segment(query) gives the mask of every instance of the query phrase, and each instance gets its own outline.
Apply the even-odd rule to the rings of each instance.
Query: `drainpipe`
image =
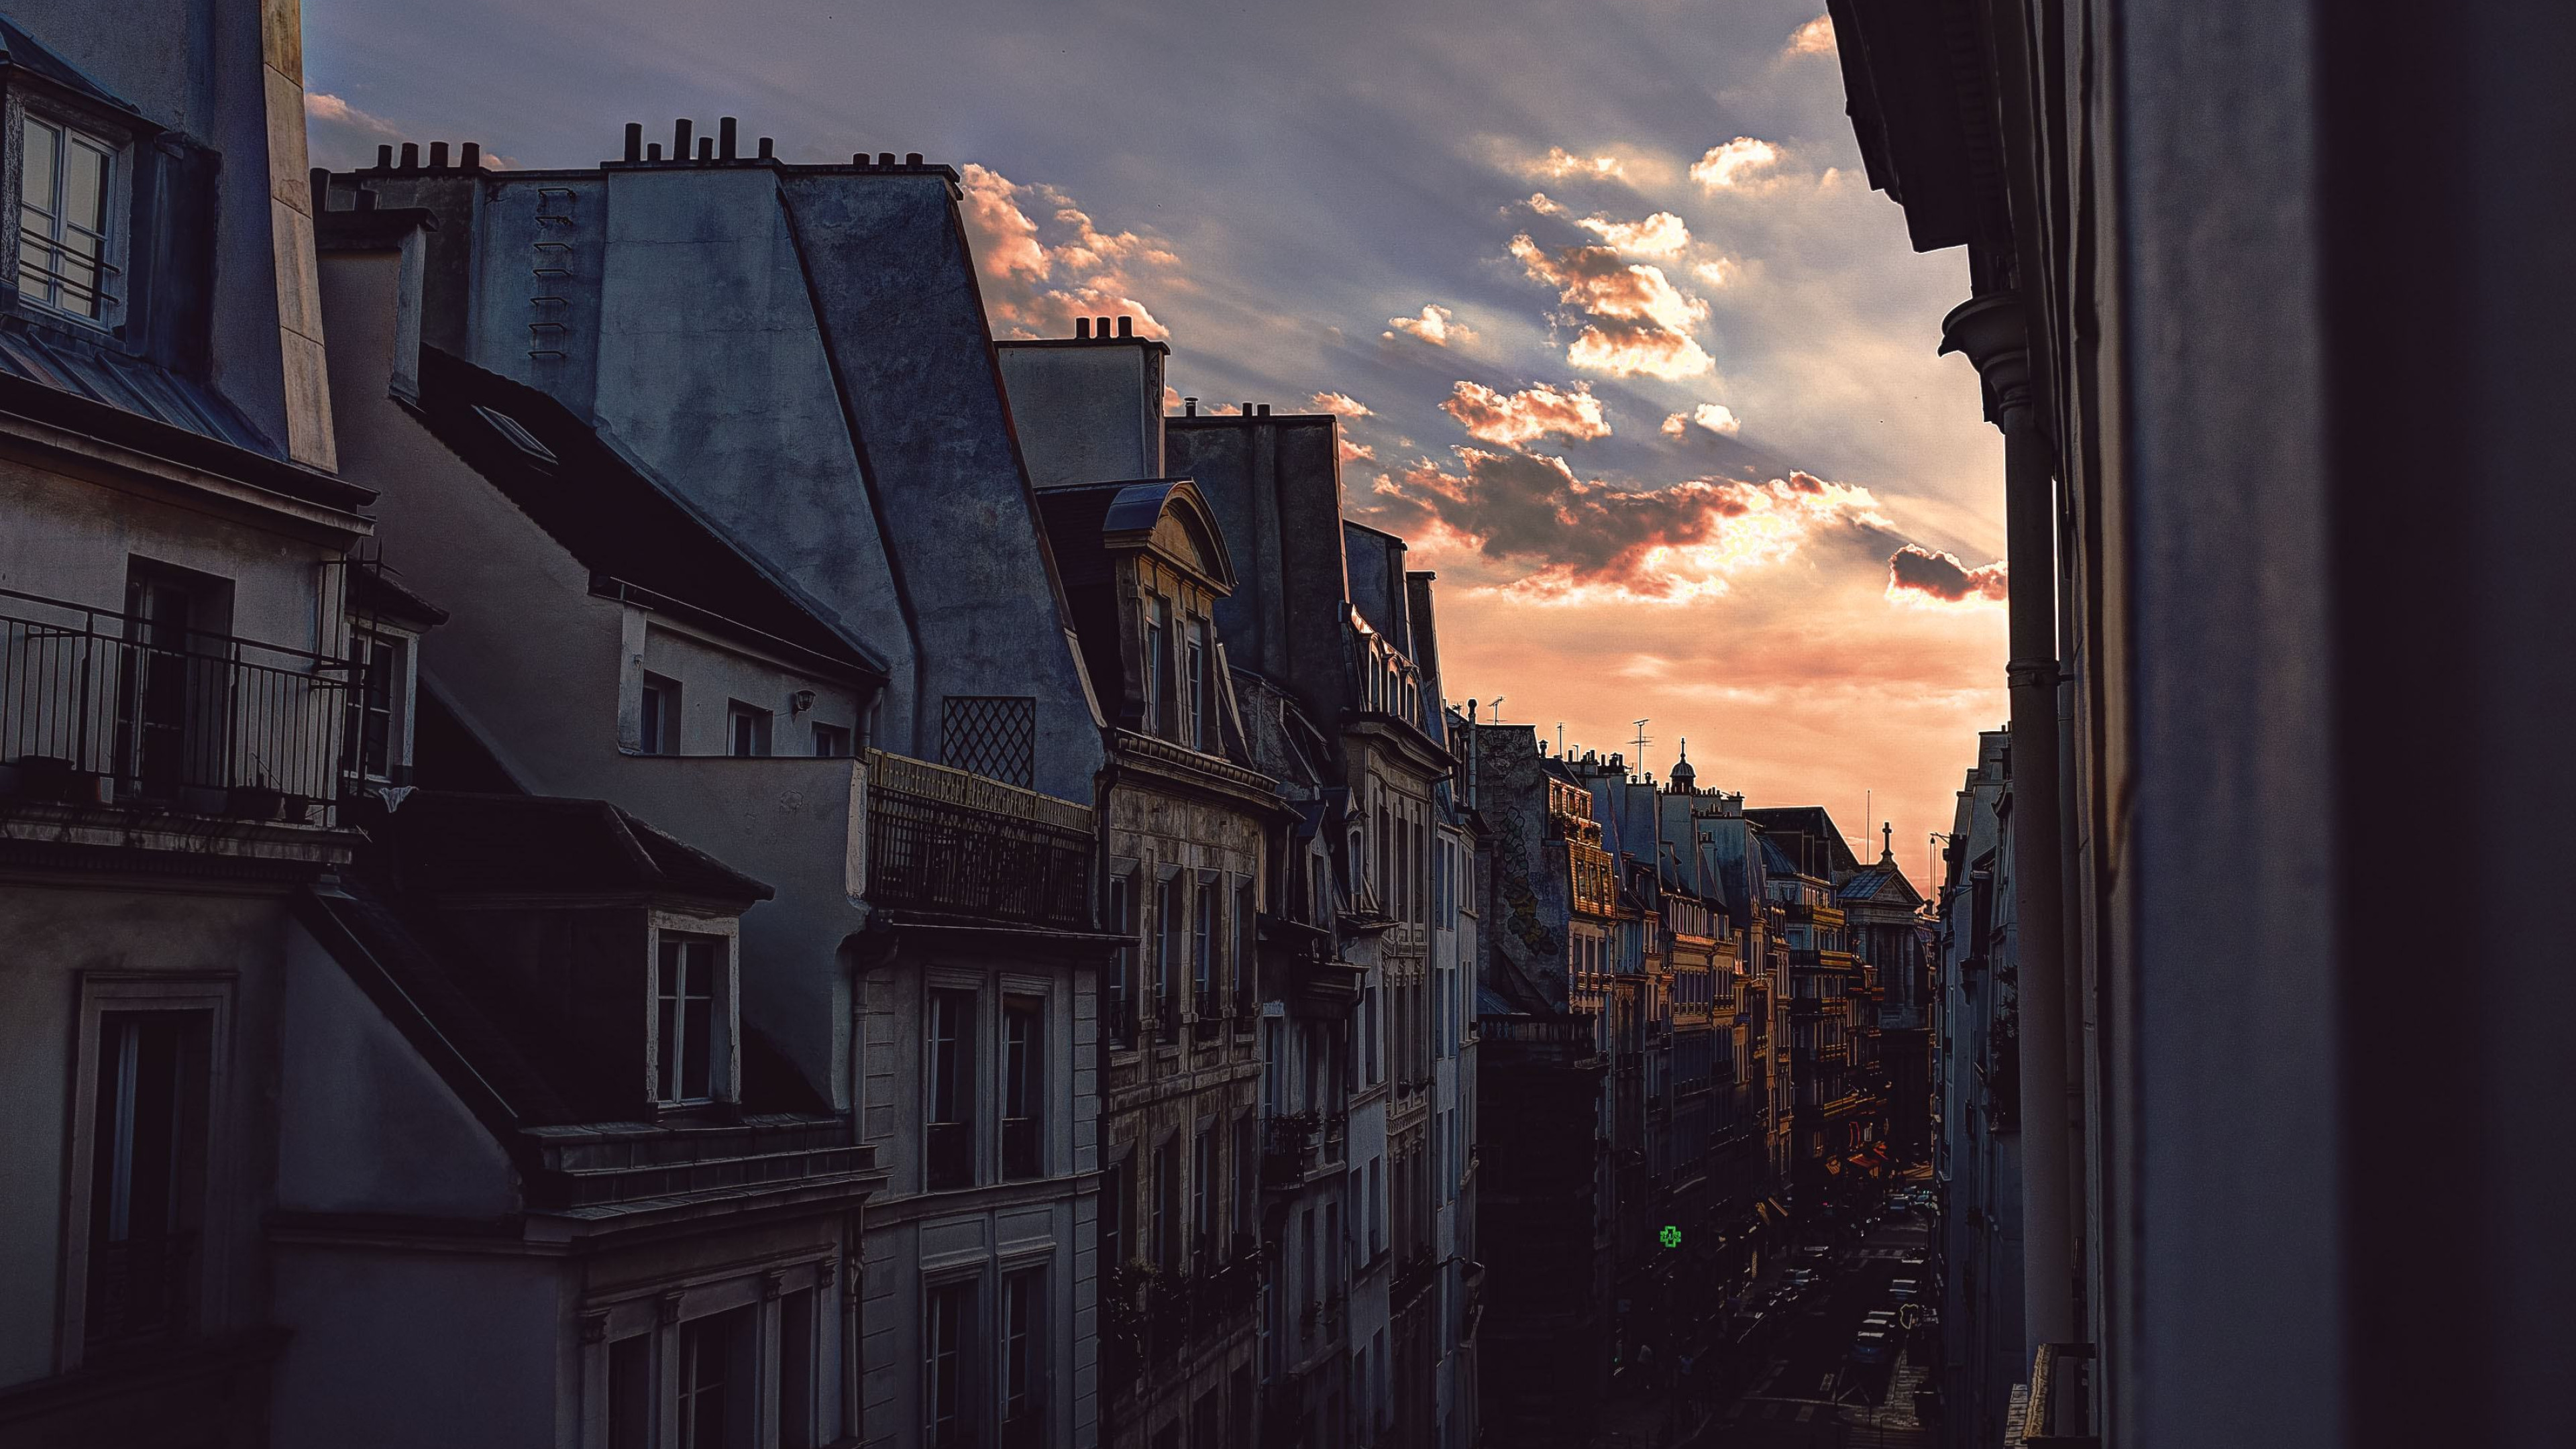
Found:
[[[1983,378],[1987,417],[2004,434],[2006,453],[2007,566],[2010,581],[2008,681],[2013,752],[2011,764],[2019,971],[2026,1359],[2037,1344],[2076,1341],[2069,1057],[2063,1028],[2067,995],[2062,892],[2063,871],[2058,703],[2060,676],[2054,608],[2054,450],[2034,410],[2025,323],[2014,294],[1993,293],[1964,303],[1944,319],[1942,353],[1964,352]]]

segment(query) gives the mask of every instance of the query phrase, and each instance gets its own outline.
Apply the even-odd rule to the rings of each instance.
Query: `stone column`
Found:
[[[2007,561],[2010,584],[2008,681],[2013,748],[2010,766],[2020,1009],[2021,1143],[2023,1157],[2025,1354],[2040,1343],[2075,1341],[2074,1162],[2068,1054],[2064,1028],[2067,998],[2063,919],[2057,635],[2054,608],[2054,451],[2033,408],[2025,322],[2016,296],[1997,292],[1965,302],[1944,319],[1942,353],[1961,352],[1977,367],[1984,385],[1987,416],[2005,436],[2006,453]]]

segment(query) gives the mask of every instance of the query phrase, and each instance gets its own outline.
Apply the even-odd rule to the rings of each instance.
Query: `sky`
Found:
[[[1964,253],[1912,253],[1897,206],[1867,188],[1821,0],[1329,0],[1252,6],[1221,0],[965,0],[904,4],[822,0],[305,0],[307,108],[315,165],[367,165],[380,142],[478,141],[499,166],[582,166],[617,155],[628,120],[660,139],[685,115],[705,134],[726,114],[797,162],[892,150],[958,166],[996,336],[1066,336],[1075,317],[1125,313],[1172,346],[1172,400],[1342,414],[1349,515],[1407,537],[1412,568],[1435,570],[1445,689],[1574,748],[1628,752],[1644,718],[1646,767],[1661,779],[1685,739],[1699,780],[1765,805],[1824,804],[1867,859],[1890,823],[1898,862],[1922,885],[1980,730],[2005,717],[2001,451],[1964,358],[1936,356],[1940,317],[1969,294]]]

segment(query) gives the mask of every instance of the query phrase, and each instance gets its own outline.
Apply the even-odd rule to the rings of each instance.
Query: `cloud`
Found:
[[[1377,460],[1373,447],[1355,442],[1346,437],[1340,437],[1338,441],[1338,454],[1342,462],[1364,461],[1373,462]]]
[[[1433,346],[1448,347],[1453,339],[1462,342],[1473,339],[1476,334],[1472,329],[1455,321],[1452,309],[1433,303],[1425,305],[1419,317],[1399,317],[1389,319],[1389,325],[1393,330],[1382,335],[1390,339],[1399,332],[1416,338]]]
[[[1969,569],[1956,556],[1907,543],[1890,556],[1886,593],[1891,600],[1910,601],[1909,596],[1953,603],[1976,601],[2002,602],[2008,598],[2006,565],[2001,562]]]
[[[1717,435],[1733,436],[1740,431],[1740,419],[1726,406],[1714,403],[1702,403],[1689,413],[1676,412],[1667,416],[1661,425],[1661,433],[1671,437],[1682,437],[1690,427],[1695,426]]]
[[[1625,175],[1624,161],[1614,155],[1607,154],[1585,157],[1573,155],[1561,147],[1551,147],[1544,156],[1521,162],[1519,168],[1522,174],[1550,179],[1561,179],[1572,176],[1618,179]]]
[[[1583,383],[1564,391],[1545,384],[1506,394],[1469,381],[1458,381],[1450,398],[1438,405],[1480,442],[1515,448],[1553,433],[1569,439],[1586,441],[1608,436],[1611,430],[1604,419],[1601,404]]]
[[[1645,255],[1667,255],[1679,252],[1690,244],[1690,233],[1682,218],[1671,212],[1659,211],[1642,220],[1632,222],[1612,221],[1597,215],[1581,219],[1575,224],[1600,237],[1610,246],[1624,252]]]
[[[1779,150],[1770,143],[1749,137],[1740,136],[1722,145],[1710,148],[1689,169],[1689,177],[1711,190],[1735,188],[1756,172],[1772,167],[1779,160]]]
[[[1831,55],[1837,52],[1837,38],[1830,15],[1820,15],[1798,27],[1790,36],[1784,53],[1791,55]]]
[[[1372,416],[1372,409],[1343,393],[1318,391],[1309,398],[1309,405],[1312,410],[1355,419]]]
[[[1560,457],[1461,446],[1455,473],[1425,457],[1398,475],[1382,474],[1362,513],[1414,535],[1428,551],[1449,540],[1486,560],[1521,567],[1509,590],[1557,601],[1639,600],[1680,602],[1729,592],[1734,575],[1787,561],[1812,539],[1828,534],[1883,534],[1893,529],[1867,488],[1821,480],[1801,471],[1766,482],[1700,478],[1651,489],[1630,489],[1578,478]]]
[[[1137,335],[1161,338],[1169,332],[1135,296],[1157,278],[1177,281],[1179,258],[1163,244],[1131,231],[1103,232],[1065,193],[1049,185],[1015,183],[997,172],[970,162],[961,170],[961,214],[975,250],[986,309],[995,333],[1021,337],[1070,336],[1075,318],[1122,314],[1134,315]],[[1032,219],[1032,208],[1045,220]]]
[[[1712,288],[1723,289],[1735,285],[1742,279],[1743,267],[1731,258],[1720,257],[1694,264],[1692,274]]]
[[[1532,279],[1558,288],[1560,301],[1578,310],[1583,329],[1568,350],[1568,360],[1576,367],[1624,376],[1642,373],[1670,380],[1704,374],[1714,362],[1690,333],[1707,315],[1707,305],[1676,290],[1658,266],[1625,261],[1614,247],[1582,244],[1548,254],[1522,233],[1513,238],[1508,249]]]
[[[303,100],[308,123],[346,127],[356,131],[398,141],[404,133],[395,124],[357,108],[338,96],[319,91],[308,91]]]

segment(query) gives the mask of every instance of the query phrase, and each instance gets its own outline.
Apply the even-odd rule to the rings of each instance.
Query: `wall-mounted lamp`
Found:
[[[812,708],[815,700],[815,692],[809,689],[796,691],[791,698],[791,715],[800,714]]]

